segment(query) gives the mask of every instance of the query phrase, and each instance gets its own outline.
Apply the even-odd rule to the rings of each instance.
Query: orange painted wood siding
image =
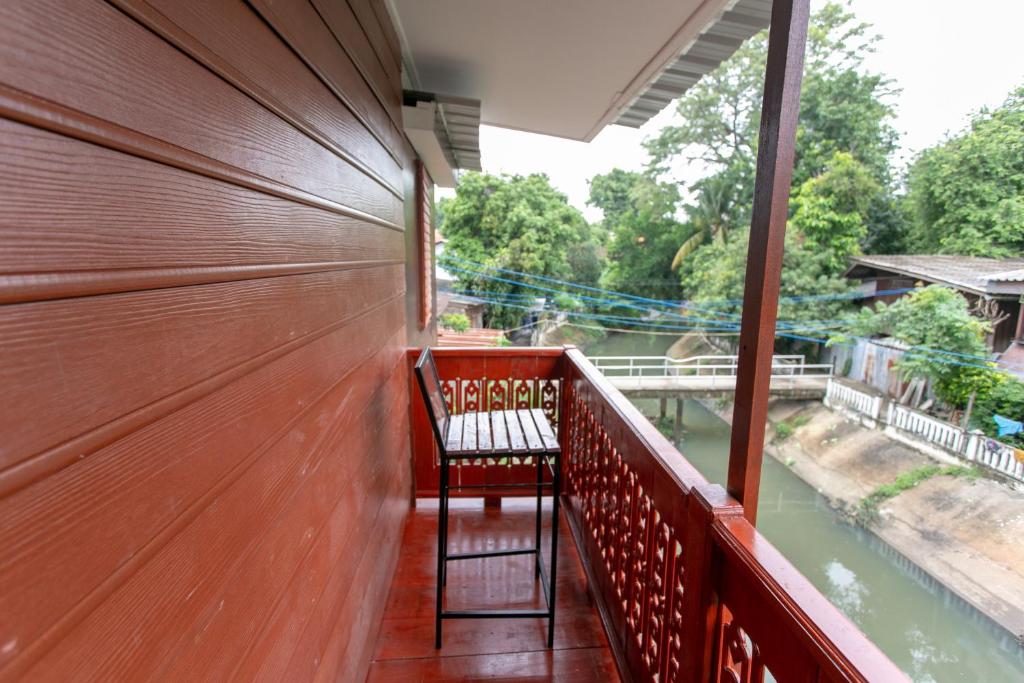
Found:
[[[0,9],[0,531],[0,680],[363,680],[394,567],[411,488],[408,422],[409,383],[404,351],[409,335],[407,271],[420,272],[405,234],[416,199],[407,192],[416,162],[401,132],[400,53],[382,0],[7,0]]]

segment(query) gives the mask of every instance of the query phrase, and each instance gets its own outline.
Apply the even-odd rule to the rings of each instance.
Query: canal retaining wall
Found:
[[[932,478],[882,504],[878,520],[865,530],[906,560],[905,567],[914,566],[915,576],[932,578],[1007,633],[1006,643],[1024,644],[1024,553],[1019,540],[1024,537],[1024,494],[996,480],[941,477]],[[907,444],[892,440],[883,430],[869,428],[816,402],[775,401],[769,413],[770,427],[765,451],[822,494],[836,510],[854,512],[860,501],[881,485],[890,483],[899,475],[931,462],[931,458]],[[774,425],[785,420],[793,425],[798,414],[803,424],[786,440],[776,441]],[[703,399],[701,403],[724,419],[731,422],[731,406]]]

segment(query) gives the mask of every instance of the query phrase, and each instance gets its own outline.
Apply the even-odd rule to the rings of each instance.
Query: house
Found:
[[[1015,344],[1024,344],[1024,258],[1012,259],[998,259],[952,255],[866,255],[852,258],[845,277],[859,282],[859,288],[865,296],[864,305],[872,305],[877,301],[891,302],[910,289],[923,284],[939,284],[956,289],[966,298],[976,315],[987,318],[995,324],[987,341],[991,351],[997,355],[1006,352]]]
[[[808,0],[566,0],[221,0],[7,0],[0,4],[0,235],[0,548],[0,680],[359,681],[505,676],[557,679],[564,671],[605,671],[590,677],[670,681],[751,680],[900,680],[900,672],[756,531],[754,527],[774,329],[783,238]],[[587,141],[609,124],[640,125],[768,23],[772,25],[728,488],[711,485],[574,349],[453,349],[436,355],[455,413],[523,404],[549,412],[564,450],[566,555],[564,599],[576,610],[561,621],[554,650],[545,650],[533,624],[501,630],[463,623],[461,644],[438,655],[423,632],[422,591],[415,583],[387,598],[398,571],[433,577],[429,534],[437,471],[430,431],[411,379],[411,360],[436,338],[431,195],[435,185],[479,164],[478,122]],[[533,465],[479,462],[459,470],[462,484],[502,484]]]

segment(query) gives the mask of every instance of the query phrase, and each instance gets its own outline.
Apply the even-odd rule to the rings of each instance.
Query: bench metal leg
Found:
[[[543,457],[539,455],[535,457],[536,463],[536,481],[537,485],[536,494],[535,544],[536,553],[535,562],[535,580],[540,579],[542,557],[540,551],[541,545],[542,523],[542,508],[543,490],[541,487],[543,480]]]
[[[446,578],[447,538],[448,465],[442,457],[442,466],[440,474],[439,495],[438,541],[436,587],[435,636],[435,648],[440,650],[442,642],[442,616],[443,586]]]
[[[561,477],[561,455],[554,457],[553,492],[551,542],[551,574],[549,578],[548,607],[549,607],[547,648],[553,648],[555,613],[557,572],[557,546],[559,525],[560,521],[559,514],[560,483]]]
[[[448,521],[450,490],[450,466],[442,456],[439,489],[438,550],[435,625],[435,648],[440,650],[442,643],[442,620],[447,619],[486,618],[548,618],[547,646],[552,649],[554,641],[555,594],[557,577],[557,551],[559,523],[559,501],[561,480],[560,465],[560,455],[538,455],[536,488],[537,498],[535,525],[535,547],[530,549],[499,550],[471,553],[448,554]],[[447,565],[448,561],[523,554],[532,554],[535,558],[535,578],[540,580],[546,602],[546,609],[498,610],[460,610],[444,611],[443,606],[443,594],[447,576]],[[553,497],[550,554],[550,576],[545,569],[541,550],[542,536],[542,509],[543,491],[548,485],[543,483],[543,472],[547,462],[551,460],[553,473],[551,486]]]

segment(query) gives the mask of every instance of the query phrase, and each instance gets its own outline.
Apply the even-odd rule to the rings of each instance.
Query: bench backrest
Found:
[[[443,395],[442,386],[430,348],[425,348],[419,357],[415,365],[415,371],[426,408],[430,417],[439,448],[443,450],[445,446],[450,415],[446,402]]]

